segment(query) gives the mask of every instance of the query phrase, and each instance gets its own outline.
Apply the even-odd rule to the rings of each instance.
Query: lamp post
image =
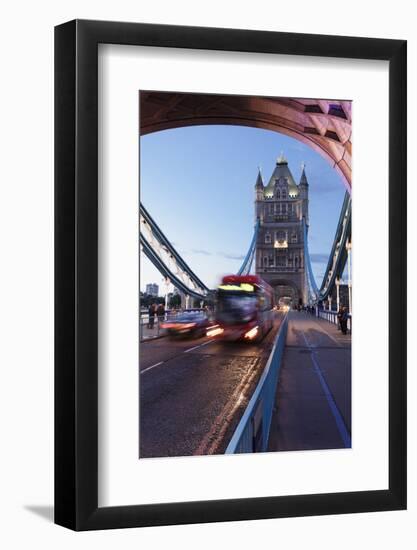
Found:
[[[340,307],[340,280],[338,276],[336,279],[336,302],[337,310],[339,313]]]
[[[349,307],[349,313],[352,314],[352,293],[351,286],[352,288],[351,277],[351,254],[352,244],[349,240],[346,244],[347,255],[348,273],[348,285]]]
[[[165,312],[168,308],[168,291],[170,283],[170,280],[167,278],[164,279],[165,287]]]

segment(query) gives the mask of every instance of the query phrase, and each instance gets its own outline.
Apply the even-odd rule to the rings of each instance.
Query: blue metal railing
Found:
[[[316,316],[323,319],[327,320],[329,322],[338,326],[339,324],[337,311],[330,310],[320,309],[317,308],[316,312]],[[352,328],[352,318],[351,314],[348,314],[347,326],[347,330],[351,332]]]
[[[256,452],[266,452],[268,445],[269,435],[275,400],[283,351],[285,346],[288,323],[287,313],[282,322],[273,348],[264,371],[240,421],[225,452],[227,454],[249,453]]]

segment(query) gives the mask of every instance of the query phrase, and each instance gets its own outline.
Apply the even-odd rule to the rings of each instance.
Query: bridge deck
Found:
[[[273,329],[260,344],[209,341],[206,337],[196,340],[173,340],[162,338],[142,343],[140,347],[140,458],[223,453],[251,396],[269,357],[281,320],[281,315],[277,314]]]
[[[269,451],[281,451],[323,449],[350,447],[351,419],[351,335],[344,335],[333,325],[326,321],[304,313],[290,312],[288,332],[276,400],[276,408],[272,421],[269,445]]]

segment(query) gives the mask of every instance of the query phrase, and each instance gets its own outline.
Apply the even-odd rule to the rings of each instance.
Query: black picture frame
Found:
[[[406,509],[406,41],[212,28],[205,28],[97,21],[75,20],[55,27],[55,523],[76,530],[84,530],[332,514]],[[389,61],[389,434],[389,488],[385,490],[316,494],[110,507],[98,507],[98,351],[97,347],[98,325],[98,63],[98,43],[150,46],[380,60]]]

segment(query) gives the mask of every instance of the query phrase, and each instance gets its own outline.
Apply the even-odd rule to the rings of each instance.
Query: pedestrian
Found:
[[[148,327],[149,329],[153,329],[154,325],[154,321],[155,313],[156,309],[155,304],[150,304],[149,308],[148,309],[148,318],[149,316]]]
[[[347,309],[344,305],[341,309],[341,311],[339,321],[341,330],[343,334],[347,334],[348,313]]]
[[[341,304],[337,313],[338,326],[338,330],[341,330],[341,320],[343,307]]]
[[[161,303],[157,306],[156,313],[158,320],[158,324],[160,324],[163,322],[165,315],[165,308],[163,304]]]

